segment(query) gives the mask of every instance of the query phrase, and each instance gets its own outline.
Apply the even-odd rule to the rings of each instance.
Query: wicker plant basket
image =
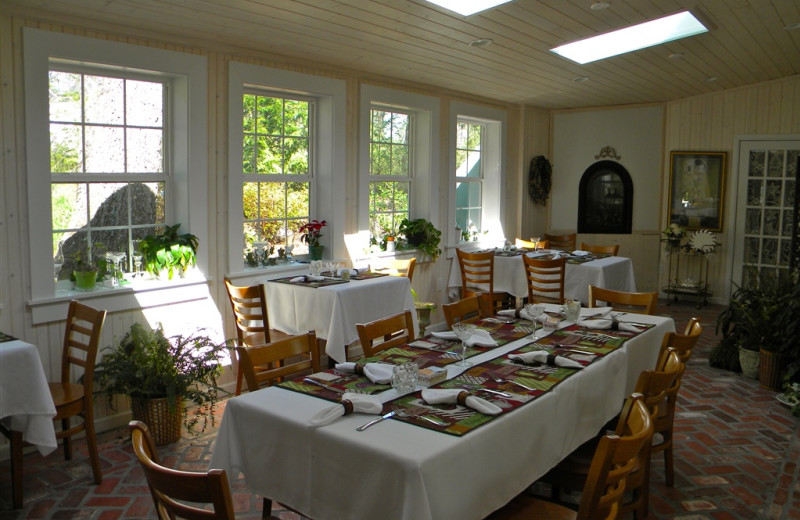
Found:
[[[174,405],[170,406],[168,398],[158,399],[132,399],[131,406],[133,418],[143,422],[148,426],[156,445],[163,445],[177,442],[181,437],[182,415],[182,398],[176,398]]]
[[[778,391],[782,390],[784,362],[781,356],[776,353],[760,349],[760,371],[759,378],[760,386],[767,389]]]

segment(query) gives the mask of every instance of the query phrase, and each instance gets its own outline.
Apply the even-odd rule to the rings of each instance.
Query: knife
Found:
[[[511,394],[505,392],[492,390],[493,389],[484,388],[482,388],[477,391],[480,391],[487,392],[493,394],[503,397],[507,398],[511,397]]]
[[[302,381],[316,385],[331,391],[342,394],[345,392],[340,389],[326,384],[318,380],[309,377],[305,377]]]
[[[386,419],[393,417],[396,413],[395,411],[391,411],[386,414],[371,421],[355,429],[358,431],[363,431],[371,426],[380,422]]]

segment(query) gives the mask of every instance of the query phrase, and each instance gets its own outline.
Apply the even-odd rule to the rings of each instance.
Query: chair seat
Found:
[[[56,419],[61,418],[62,415],[71,415],[69,414],[63,414],[59,408],[65,408],[73,404],[80,404],[84,397],[84,386],[79,384],[69,383],[59,383],[49,382],[48,384],[54,404],[57,409],[58,415]]]
[[[486,517],[486,520],[509,520],[513,519],[520,520],[572,520],[577,518],[577,512],[564,506],[543,500],[523,495],[519,495],[501,509]]]

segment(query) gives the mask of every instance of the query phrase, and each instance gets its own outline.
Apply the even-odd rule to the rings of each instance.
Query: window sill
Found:
[[[135,279],[128,285],[117,287],[98,286],[93,291],[78,291],[71,289],[57,289],[53,297],[37,299],[27,302],[32,312],[32,321],[34,325],[59,321],[63,321],[66,315],[69,300],[78,299],[89,305],[112,312],[138,309],[205,299],[210,297],[208,287],[209,279],[199,275],[183,278],[176,277],[172,280]]]

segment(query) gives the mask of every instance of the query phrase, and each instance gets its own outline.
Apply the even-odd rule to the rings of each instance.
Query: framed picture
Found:
[[[669,224],[676,223],[688,229],[707,229],[713,231],[721,231],[723,218],[724,181],[727,164],[727,152],[689,152],[671,151],[670,156],[670,195]]]

